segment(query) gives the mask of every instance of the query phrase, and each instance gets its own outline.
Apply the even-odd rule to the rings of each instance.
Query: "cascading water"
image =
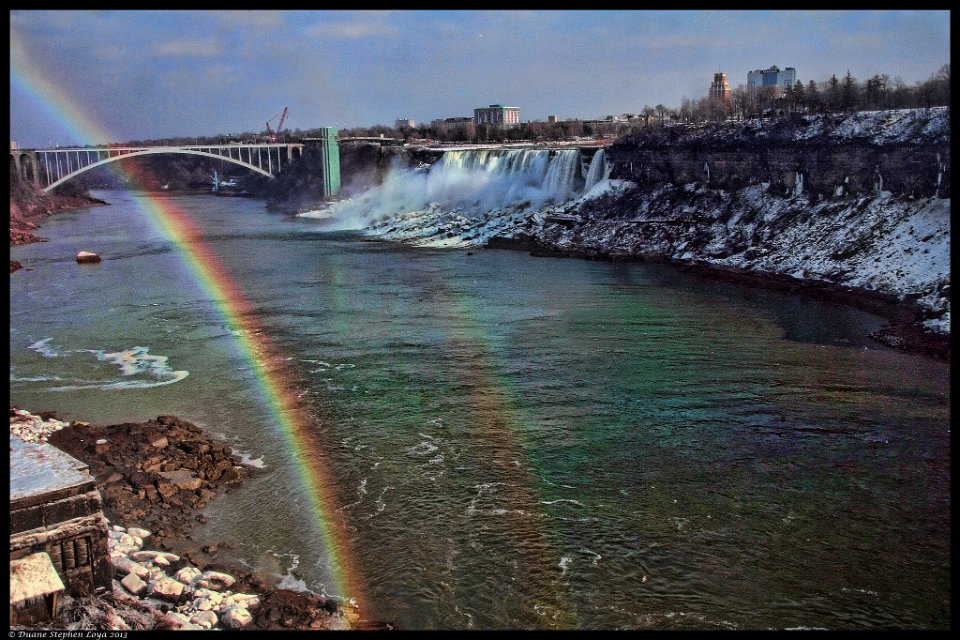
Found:
[[[584,192],[588,191],[599,182],[609,176],[610,168],[606,161],[605,154],[605,150],[601,148],[596,152],[591,161],[585,181]]]
[[[489,214],[503,211],[538,210],[546,205],[562,203],[580,193],[584,187],[580,171],[580,151],[576,149],[553,150],[541,149],[472,149],[448,151],[426,171],[417,171],[396,165],[390,171],[383,183],[350,200],[336,203],[322,211],[300,214],[305,216],[331,219],[328,229],[356,229],[414,213],[439,215],[453,213],[468,219],[477,219]]]

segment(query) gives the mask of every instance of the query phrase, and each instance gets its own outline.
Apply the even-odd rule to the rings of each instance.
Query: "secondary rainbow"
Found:
[[[280,431],[311,503],[315,522],[332,563],[332,583],[326,587],[327,594],[353,599],[361,610],[365,609],[360,573],[353,557],[344,524],[340,519],[332,517],[337,511],[334,480],[311,430],[311,420],[297,399],[291,376],[284,359],[257,317],[257,313],[188,214],[162,195],[150,194],[136,200],[137,205],[173,244],[197,283],[209,298],[237,339],[238,349],[250,363],[261,399]],[[11,31],[11,87],[30,95],[44,111],[54,117],[76,137],[72,144],[101,144],[112,139],[111,135],[83,112],[65,92],[47,79],[18,38]],[[124,171],[121,164],[110,165],[136,185],[136,176]]]

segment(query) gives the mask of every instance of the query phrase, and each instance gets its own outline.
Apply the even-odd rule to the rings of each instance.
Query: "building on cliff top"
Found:
[[[775,64],[769,68],[764,70],[758,69],[747,73],[747,86],[749,91],[754,92],[762,87],[771,86],[776,89],[776,97],[780,97],[786,90],[793,87],[796,82],[796,69],[792,67],[787,67],[781,71]]]
[[[492,104],[488,107],[474,108],[474,123],[476,126],[483,125],[491,125],[505,129],[520,126],[520,109],[517,107],[509,107],[499,104]]]
[[[731,99],[731,89],[726,74],[721,72],[714,73],[714,79],[709,90],[709,97],[713,100],[719,101],[725,103],[729,103]]]

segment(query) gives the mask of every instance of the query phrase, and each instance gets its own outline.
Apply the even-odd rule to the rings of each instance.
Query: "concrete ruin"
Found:
[[[44,562],[52,568],[66,593],[79,596],[112,592],[113,567],[109,560],[107,523],[102,512],[102,499],[87,465],[46,443],[32,443],[10,436],[10,453],[11,593],[15,587],[22,596],[19,607],[11,598],[11,619],[15,608],[19,609],[18,616],[37,617],[45,606],[50,616],[55,614],[57,588],[56,581]]]

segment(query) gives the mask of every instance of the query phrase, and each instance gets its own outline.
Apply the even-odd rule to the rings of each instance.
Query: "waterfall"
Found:
[[[587,175],[585,179],[584,194],[588,191],[601,180],[608,177],[610,169],[606,161],[605,154],[605,150],[601,148],[596,152],[591,161]]]
[[[878,194],[883,191],[883,178],[882,174],[879,169],[879,165],[875,169],[875,189]]]
[[[803,188],[803,177],[802,173],[798,170],[795,175],[795,179],[794,196],[798,196],[802,194]]]
[[[558,204],[570,199],[582,191],[584,180],[580,170],[581,162],[579,149],[468,149],[448,151],[426,171],[416,171],[397,164],[392,166],[382,184],[373,187],[355,198],[336,203],[324,210],[302,214],[306,217],[330,218],[337,222],[329,228],[357,228],[416,212],[455,212],[468,218],[479,218],[492,212],[508,208],[521,209],[537,209],[550,204]]]
[[[543,185],[548,199],[552,199],[554,203],[560,203],[569,199],[574,191],[575,180],[579,173],[580,159],[580,150],[559,150],[550,161]]]
[[[706,175],[706,180],[709,185],[710,177],[710,169],[708,164],[709,163],[705,161],[704,166],[704,171]]]

